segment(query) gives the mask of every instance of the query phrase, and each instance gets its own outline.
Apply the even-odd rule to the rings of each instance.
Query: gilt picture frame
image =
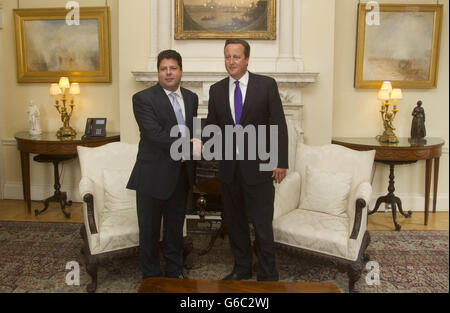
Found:
[[[175,39],[179,40],[198,39],[224,39],[235,38],[259,40],[276,40],[276,0],[259,0],[255,1],[249,0],[223,0],[219,1],[215,0],[175,0]]]
[[[354,88],[380,88],[383,81],[390,81],[395,88],[436,88],[437,82],[439,55],[443,8],[443,4],[379,4],[379,11],[373,7],[368,7],[365,2],[358,5],[358,13]]]
[[[15,29],[17,75],[17,83],[58,83],[59,77],[68,76],[71,82],[92,83],[112,82],[110,38],[110,20],[109,7],[81,7],[79,11],[79,15],[75,17],[70,16],[71,11],[64,8],[18,9],[13,10]]]

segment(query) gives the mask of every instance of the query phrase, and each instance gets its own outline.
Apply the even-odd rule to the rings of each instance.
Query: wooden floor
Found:
[[[247,281],[202,280],[192,279],[181,279],[161,277],[153,277],[143,280],[138,290],[138,293],[341,293],[340,289],[333,283],[319,282],[277,282]]]
[[[71,218],[67,219],[63,214],[58,203],[51,203],[48,209],[41,215],[35,217],[34,212],[35,208],[40,210],[44,207],[42,202],[32,202],[32,214],[27,213],[25,202],[21,200],[0,200],[0,221],[30,221],[53,222],[60,222],[83,223],[82,207],[82,203],[75,203],[71,206],[65,209],[71,213]],[[402,226],[402,230],[449,230],[449,212],[444,212],[430,213],[429,218],[428,225],[424,225],[424,212],[413,212],[412,218],[405,218],[398,213],[397,221]],[[378,212],[368,217],[368,230],[395,230],[392,218],[392,213],[388,212]]]

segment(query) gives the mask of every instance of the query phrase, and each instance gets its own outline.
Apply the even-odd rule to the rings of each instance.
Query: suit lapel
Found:
[[[162,87],[158,84],[159,88],[158,97],[160,97],[162,110],[169,116],[171,123],[171,127],[178,125],[177,119],[172,105],[168,96]]]
[[[226,99],[225,102],[225,111],[227,116],[228,122],[227,124],[235,124],[234,121],[231,110],[230,105],[230,97],[229,92],[230,94],[229,87],[229,77],[225,80],[224,81],[224,88],[221,90],[224,90],[224,93],[223,98]]]
[[[186,125],[189,129],[192,135],[193,127],[193,126],[192,103],[192,98],[188,96],[184,88],[180,88],[183,98],[184,105],[185,109],[185,121]]]
[[[254,85],[255,84],[253,74],[252,75],[249,71],[249,78],[247,86],[246,94],[245,99],[243,105],[243,109],[240,121],[240,125],[244,125],[245,119],[253,103],[252,99],[254,98],[253,92],[256,92],[256,89]]]

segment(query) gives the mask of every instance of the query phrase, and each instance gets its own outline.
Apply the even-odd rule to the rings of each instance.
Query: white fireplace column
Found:
[[[172,12],[172,1],[162,0],[150,0],[150,10],[149,14],[150,18],[150,48],[151,54],[148,61],[148,69],[156,69],[156,63],[157,56],[161,50],[172,49],[171,38],[174,36],[172,28],[173,21]]]

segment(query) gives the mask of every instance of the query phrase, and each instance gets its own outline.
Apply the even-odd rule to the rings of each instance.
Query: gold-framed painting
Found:
[[[27,9],[13,9],[15,30],[17,72],[17,82],[22,83],[29,83],[58,82],[60,76],[68,76],[71,82],[92,83],[111,82],[110,25],[109,7],[81,7],[78,15],[73,15],[70,10],[63,8]]]
[[[436,88],[437,80],[443,6],[442,4],[379,4],[379,8],[371,6],[361,2],[358,7],[358,20],[354,88],[380,88],[383,81],[390,81],[395,88]]]
[[[235,38],[261,40],[276,40],[276,0],[210,0],[175,0],[175,39],[224,39]]]

